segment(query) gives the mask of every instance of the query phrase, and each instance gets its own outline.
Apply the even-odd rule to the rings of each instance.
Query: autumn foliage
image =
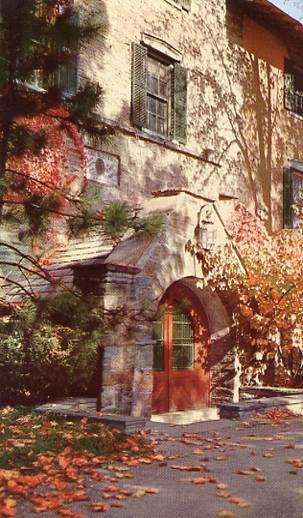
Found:
[[[246,210],[244,206],[238,205],[228,229],[240,255],[244,271],[240,272],[228,267],[224,268],[224,278],[219,276],[221,292],[228,294],[232,292],[236,295],[232,309],[235,325],[237,344],[240,350],[245,372],[244,381],[257,382],[262,381],[268,384],[280,384],[297,387],[302,386],[303,374],[302,326],[303,318],[303,265],[302,261],[303,237],[301,230],[283,230],[274,235],[269,235],[261,221]]]

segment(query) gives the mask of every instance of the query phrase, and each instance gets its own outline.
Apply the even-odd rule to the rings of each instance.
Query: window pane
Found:
[[[147,101],[148,99],[148,111],[152,112],[152,113],[156,114],[157,110],[157,102],[155,98],[148,96]]]
[[[149,129],[152,131],[156,132],[157,126],[157,121],[156,116],[151,113],[149,113]]]
[[[153,322],[153,331],[152,336],[154,341],[153,367],[154,370],[160,370],[160,371],[164,370],[164,327],[163,316]]]
[[[176,369],[189,369],[193,368],[194,362],[194,338],[193,327],[190,318],[184,313],[174,309],[173,316],[173,330],[172,328],[173,336],[172,340],[173,348],[172,354],[173,368]]]
[[[171,102],[170,93],[171,86],[170,85],[171,78],[170,67],[169,65],[156,60],[155,58],[149,56],[147,60],[147,66],[148,70],[147,77],[147,123],[146,127],[155,133],[164,136],[168,134],[168,120],[169,112],[168,107]]]
[[[161,81],[160,79],[159,84],[159,94],[163,97],[167,98],[168,94],[168,86],[167,82]]]
[[[295,204],[298,204],[303,205],[303,175],[301,176],[294,174],[293,177],[293,199]]]

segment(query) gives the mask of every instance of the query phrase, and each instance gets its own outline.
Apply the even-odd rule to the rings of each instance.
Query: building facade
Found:
[[[102,406],[122,413],[141,415],[214,406],[221,400],[234,398],[230,354],[232,346],[231,323],[228,308],[204,283],[199,263],[185,248],[189,240],[199,239],[203,250],[228,240],[226,224],[236,205],[240,203],[263,220],[271,231],[300,225],[303,160],[302,120],[303,112],[303,88],[300,49],[303,42],[303,26],[265,0],[225,0],[202,2],[198,0],[145,0],[100,2],[94,1],[93,8],[83,2],[74,2],[79,10],[107,19],[108,27],[106,38],[86,48],[80,55],[80,75],[100,82],[104,89],[104,102],[100,110],[102,121],[115,130],[114,134],[96,147],[91,141],[87,142],[89,188],[103,200],[123,199],[132,206],[148,213],[159,210],[165,218],[165,228],[158,237],[151,239],[132,237],[125,239],[113,250],[100,255],[98,264],[75,267],[75,277],[80,283],[91,277],[106,309],[110,309],[127,301],[130,311],[129,321],[110,330],[105,341],[103,375]],[[149,309],[140,316],[142,306]]]
[[[303,178],[303,65],[300,51],[303,43],[303,26],[266,0],[95,0],[91,2],[75,0],[74,5],[82,17],[88,15],[107,24],[107,34],[83,48],[73,66],[77,66],[77,73],[70,72],[70,90],[76,89],[84,79],[98,81],[104,89],[104,98],[98,114],[102,122],[114,132],[104,139],[86,138],[86,174],[89,192],[97,206],[115,200],[124,201],[134,209],[149,215],[160,210],[165,224],[157,237],[127,236],[115,247],[104,245],[98,240],[76,244],[72,250],[60,251],[56,260],[75,285],[92,290],[106,311],[126,305],[128,311],[123,321],[110,328],[104,342],[102,408],[125,414],[144,415],[216,406],[220,401],[234,398],[234,377],[232,324],[228,306],[208,287],[196,256],[191,254],[187,245],[189,241],[198,243],[202,254],[229,240],[227,224],[236,206],[240,204],[263,221],[270,231],[301,226]]]

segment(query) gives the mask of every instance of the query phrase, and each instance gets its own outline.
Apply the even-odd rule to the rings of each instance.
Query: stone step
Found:
[[[303,394],[293,395],[277,397],[270,397],[238,402],[239,403],[224,403],[219,406],[219,412],[220,418],[231,419],[241,417],[248,417],[256,413],[264,413],[269,411],[274,408],[279,408],[283,407],[299,415],[303,415]]]
[[[147,419],[143,417],[105,413],[97,413],[95,409],[95,399],[91,398],[84,399],[76,398],[68,398],[55,402],[42,405],[35,408],[35,412],[41,415],[46,415],[55,418],[73,419],[78,420],[78,419],[87,418],[88,422],[97,422],[113,428],[116,428],[127,434],[144,430]]]

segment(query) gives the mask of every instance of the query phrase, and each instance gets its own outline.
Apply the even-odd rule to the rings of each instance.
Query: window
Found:
[[[194,365],[194,336],[192,323],[189,317],[184,313],[174,308],[173,314],[172,329],[172,361],[173,369],[192,369]]]
[[[147,86],[146,90],[147,100],[146,127],[152,131],[161,135],[168,136],[168,123],[169,109],[171,94],[171,70],[169,65],[162,63],[147,55]]]
[[[284,102],[285,108],[299,115],[303,116],[303,70],[298,67],[292,62],[289,60],[285,60],[284,81]]]
[[[187,70],[177,62],[172,59],[150,50],[146,46],[138,44],[133,44],[132,81],[132,115],[133,123],[137,126],[160,136],[172,139],[184,144],[186,143],[186,113],[187,91]]]
[[[302,166],[302,172],[291,169],[284,169],[283,202],[283,218],[284,228],[289,228],[294,229],[299,228],[303,228],[303,163]]]
[[[153,323],[154,358],[153,365],[153,369],[159,371],[163,371],[169,367],[164,364],[168,362],[168,357],[165,358],[165,350],[170,349],[171,362],[173,370],[190,369],[194,368],[195,343],[193,326],[190,317],[175,306],[168,316],[164,311]]]
[[[43,91],[46,87],[53,86],[60,89],[64,97],[70,97],[76,94],[78,89],[78,63],[79,59],[78,50],[75,46],[75,43],[71,44],[67,41],[65,45],[58,51],[62,56],[62,61],[55,73],[47,77],[47,83],[45,77],[43,77],[43,71],[40,69],[35,70],[30,82],[26,85],[30,88],[37,90]],[[74,25],[79,25],[80,21],[79,12],[73,11],[68,22]],[[58,13],[61,14],[63,7],[58,3]]]

